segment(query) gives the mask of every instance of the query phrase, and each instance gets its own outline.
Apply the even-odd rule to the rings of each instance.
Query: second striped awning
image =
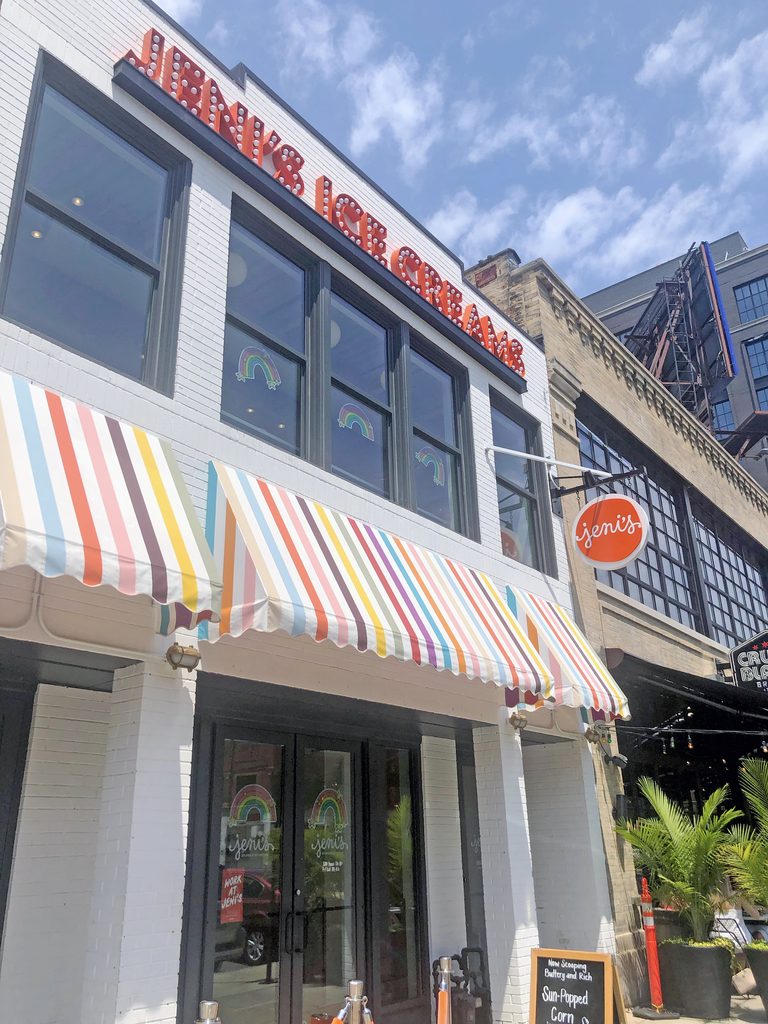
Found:
[[[206,535],[224,572],[221,625],[201,624],[202,635],[213,640],[223,633],[237,636],[250,629],[302,635],[412,662],[506,686],[539,692],[553,685],[551,674],[489,576],[373,526],[226,465],[211,462]]]
[[[200,620],[218,615],[221,587],[213,562],[170,445],[147,432],[8,373],[0,371],[0,570],[26,564],[45,577],[72,576],[90,587],[107,583],[126,595],[146,594],[163,606],[178,604]]]
[[[507,586],[507,599],[510,607],[532,644],[551,671],[550,681],[538,694],[530,691],[520,693],[520,703],[532,705],[563,705],[583,709],[602,719],[630,718],[626,697],[596,652],[570,615],[562,606],[517,588]]]

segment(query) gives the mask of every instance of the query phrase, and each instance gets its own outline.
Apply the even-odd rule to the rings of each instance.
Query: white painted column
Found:
[[[539,944],[520,735],[508,724],[506,708],[499,708],[499,725],[474,729],[474,742],[483,872],[489,977],[494,1022],[506,1024],[524,1024],[528,1021],[529,1005],[530,950]]]
[[[140,664],[115,672],[101,802],[87,955],[83,983],[83,1019],[93,1024],[175,1024],[176,1019],[194,712],[195,674],[173,670],[162,664]]]
[[[466,944],[466,924],[459,805],[456,745],[452,739],[427,736],[422,739],[421,753],[427,881],[430,963],[442,955],[449,955],[460,951]]]

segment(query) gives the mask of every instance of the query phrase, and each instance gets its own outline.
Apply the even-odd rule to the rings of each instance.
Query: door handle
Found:
[[[295,941],[293,933],[294,929],[292,929],[292,952],[295,954],[303,953],[306,948],[308,940],[308,930],[309,926],[308,913],[303,911],[296,911],[293,915],[294,920],[299,918],[303,918],[303,926],[301,930],[301,943],[300,945]]]
[[[284,927],[285,927],[284,941],[286,954],[290,955],[293,951],[293,928],[294,912],[288,912],[285,917]]]

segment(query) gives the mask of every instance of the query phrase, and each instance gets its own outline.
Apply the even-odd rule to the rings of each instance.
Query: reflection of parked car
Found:
[[[274,960],[277,956],[279,929],[280,890],[273,888],[270,882],[262,876],[246,870],[244,874],[243,897],[243,921],[216,925],[215,963],[217,967],[222,961],[238,961],[254,966]],[[220,919],[220,903],[216,917]]]

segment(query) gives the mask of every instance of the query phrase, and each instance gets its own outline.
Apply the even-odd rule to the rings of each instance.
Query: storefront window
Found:
[[[388,335],[386,329],[333,293],[331,299],[330,346],[332,384],[330,404],[332,471],[384,496],[389,495],[389,440],[391,416],[389,402]]]
[[[539,477],[534,464],[520,457],[495,453],[496,480],[503,553],[512,559],[537,569],[543,569],[541,507],[538,491]],[[492,411],[493,445],[499,447],[534,454],[535,440],[531,430],[511,414],[511,410],[494,405]]]
[[[414,832],[409,751],[398,749],[388,749],[384,751],[386,834],[385,876],[381,881],[381,905],[386,915],[386,927],[382,929],[381,968],[381,1001],[383,1006],[404,1002],[419,996],[419,967],[414,848]]]
[[[453,529],[458,529],[460,521],[459,491],[461,468],[461,454],[457,444],[458,433],[456,399],[456,377],[417,351],[412,351],[410,361],[410,396],[413,426],[411,454],[411,469],[417,510],[434,521]]]
[[[158,351],[163,330],[168,324],[162,293],[166,285],[165,267],[171,234],[167,229],[176,189],[168,155],[155,160],[49,85],[43,93],[17,227],[4,282],[3,315],[113,370],[158,387],[170,388],[171,362],[168,351]],[[180,244],[172,258],[180,257]]]
[[[294,452],[300,452],[305,360],[305,275],[302,269],[233,221],[228,270],[227,310],[222,387],[222,420]]]

